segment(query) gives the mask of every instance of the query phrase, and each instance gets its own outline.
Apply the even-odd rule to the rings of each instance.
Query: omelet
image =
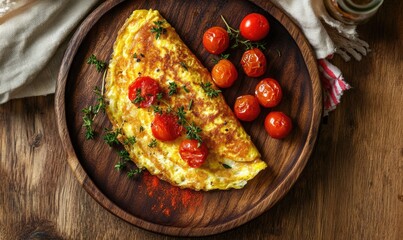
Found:
[[[267,167],[256,147],[237,119],[212,81],[210,73],[184,43],[171,25],[160,14],[157,10],[135,10],[121,28],[116,39],[105,82],[105,91],[104,95],[107,115],[113,126],[119,133],[118,139],[129,153],[132,160],[140,168],[145,168],[152,174],[176,186],[205,191],[216,189],[224,190],[233,188],[238,189],[243,187],[262,170]],[[156,113],[152,107],[145,108],[137,106],[128,97],[128,88],[137,78],[145,76],[149,77],[157,81],[164,94],[158,103],[158,109],[175,112],[180,107],[185,113],[185,120],[200,128],[198,133],[209,151],[207,158],[199,168],[191,167],[181,157],[179,150],[180,143],[188,137],[185,132],[172,141],[159,141],[153,135],[151,125]],[[176,85],[175,94],[168,94],[173,81]],[[136,140],[129,143],[131,138]]]

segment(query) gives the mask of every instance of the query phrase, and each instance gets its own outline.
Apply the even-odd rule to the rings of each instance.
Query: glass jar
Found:
[[[382,4],[384,0],[324,0],[324,4],[327,10],[331,16],[340,21],[347,24],[359,24],[364,22],[376,13],[378,9]]]

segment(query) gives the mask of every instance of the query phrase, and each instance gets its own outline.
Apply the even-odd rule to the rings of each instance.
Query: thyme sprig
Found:
[[[171,96],[175,94],[177,94],[177,84],[174,82],[169,82],[168,90],[169,89],[168,95]]]
[[[131,170],[127,172],[127,177],[131,179],[132,179],[140,175],[144,170],[143,168],[138,168],[134,169],[131,169]]]
[[[141,90],[142,92],[141,88],[137,88],[136,91],[136,96],[134,100],[132,102],[136,104],[138,104],[145,100],[145,99],[141,94]]]
[[[115,165],[115,169],[120,170],[122,170],[127,167],[126,166],[129,161],[131,161],[130,156],[130,154],[125,150],[122,150],[118,151],[119,158],[120,158],[119,162]]]
[[[94,139],[95,135],[95,131],[93,127],[94,120],[97,115],[100,111],[105,112],[105,102],[103,97],[104,89],[104,83],[107,71],[104,71],[102,82],[102,88],[100,89],[96,86],[93,91],[96,95],[97,96],[96,103],[95,105],[91,105],[82,109],[82,113],[84,114],[82,118],[83,120],[83,125],[82,125],[85,129],[85,137],[87,140],[92,139]]]
[[[199,133],[203,130],[193,122],[191,123],[193,124],[187,124],[189,125],[185,126],[186,132],[186,137],[189,139],[193,139],[198,141],[198,148],[203,142],[203,141]]]
[[[150,143],[149,142],[148,147],[153,148],[157,146],[157,142],[156,139],[152,139]]]
[[[124,144],[127,145],[132,145],[136,143],[137,141],[135,136],[130,136],[132,137],[128,137],[128,138],[124,140]]]
[[[227,22],[223,16],[221,14],[221,18],[226,26],[227,27],[227,31],[230,37],[230,39],[234,41],[233,46],[232,44],[231,48],[236,48],[240,46],[241,45],[243,45],[247,51],[248,50],[254,48],[258,48],[262,50],[264,50],[266,49],[265,45],[268,43],[264,42],[260,41],[261,42],[253,42],[249,40],[245,40],[241,38],[240,33],[240,31],[231,27]]]
[[[100,72],[106,68],[106,63],[102,61],[98,60],[94,54],[93,54],[88,58],[87,63],[88,64],[92,64],[96,66],[96,70],[99,72]]]
[[[193,139],[198,141],[198,145],[200,146],[203,142],[203,141],[200,135],[200,132],[202,132],[202,129],[198,126],[194,122],[190,123],[186,120],[186,111],[184,111],[184,107],[183,106],[179,107],[176,114],[178,117],[178,123],[186,128],[186,137],[189,139]]]
[[[224,53],[220,54],[219,58],[218,59],[214,58],[210,60],[214,63],[212,64],[217,64],[220,60],[224,59],[228,59],[230,56],[229,52],[228,54],[222,54]]]
[[[104,129],[106,133],[103,137],[104,141],[110,146],[116,145],[119,144],[118,137],[119,134],[121,134],[121,129],[119,128],[114,131],[110,129],[106,128]]]
[[[159,107],[161,106],[156,105],[152,105],[152,106],[154,113],[157,113],[162,114],[163,112],[161,108]]]
[[[162,21],[158,20],[160,21],[155,21],[153,22],[155,26],[151,28],[151,32],[156,34],[155,37],[158,40],[160,38],[161,34],[165,34],[166,33],[166,29],[161,26],[166,22],[164,21]]]
[[[202,88],[208,97],[213,98],[218,97],[220,92],[222,92],[221,90],[217,90],[211,87],[212,85],[212,83],[208,82],[206,83],[202,83],[200,84]]]

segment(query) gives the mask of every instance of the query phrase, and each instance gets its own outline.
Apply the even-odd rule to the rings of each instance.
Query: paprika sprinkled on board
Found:
[[[145,194],[150,198],[154,200],[150,208],[153,213],[162,213],[164,216],[169,217],[175,212],[181,212],[185,211],[194,212],[200,207],[203,201],[203,193],[187,189],[181,189],[178,187],[173,186],[167,183],[162,183],[158,177],[152,175],[148,172],[144,172],[143,177],[144,187],[140,191]]]

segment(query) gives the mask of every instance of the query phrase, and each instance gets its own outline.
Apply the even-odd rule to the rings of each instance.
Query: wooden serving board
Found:
[[[187,236],[198,236],[209,235],[225,231],[238,226],[261,214],[283,197],[293,184],[306,164],[316,140],[322,112],[322,95],[315,58],[304,36],[288,17],[268,1],[245,1],[241,0],[227,1],[170,0],[166,1],[150,0],[129,1],[113,0],[102,4],[83,22],[73,37],[66,52],[60,71],[57,86],[55,103],[59,132],[68,156],[68,161],[78,180],[89,194],[106,209],[128,222],[145,229],[170,235]],[[85,63],[88,58],[93,53],[100,59],[109,60],[117,32],[134,9],[157,9],[175,28],[184,41],[209,70],[213,65],[211,60],[214,56],[206,52],[201,43],[202,35],[207,28],[217,25],[224,26],[219,15],[223,15],[231,26],[237,27],[244,16],[252,12],[262,13],[268,18],[271,26],[266,53],[268,61],[268,70],[264,77],[273,77],[279,81],[284,91],[283,100],[279,106],[273,109],[264,109],[256,121],[242,124],[262,154],[262,159],[267,162],[269,167],[248,183],[244,189],[238,190],[200,192],[179,189],[168,184],[147,173],[134,180],[128,179],[124,173],[115,170],[114,166],[119,160],[116,148],[111,148],[103,142],[102,136],[98,136],[93,140],[85,140],[81,109],[95,103],[96,96],[92,92],[95,86],[101,86],[102,74],[96,72],[94,67]],[[266,115],[270,110],[281,110],[291,116],[294,126],[292,134],[283,140],[276,140],[269,137],[265,131],[263,123]],[[231,59],[239,68],[239,78],[235,85],[223,92],[228,105],[233,106],[236,97],[245,94],[252,94],[259,79],[247,78],[238,64],[243,50],[232,51]],[[95,121],[96,128],[101,134],[104,127],[111,127],[105,114],[99,114]]]

